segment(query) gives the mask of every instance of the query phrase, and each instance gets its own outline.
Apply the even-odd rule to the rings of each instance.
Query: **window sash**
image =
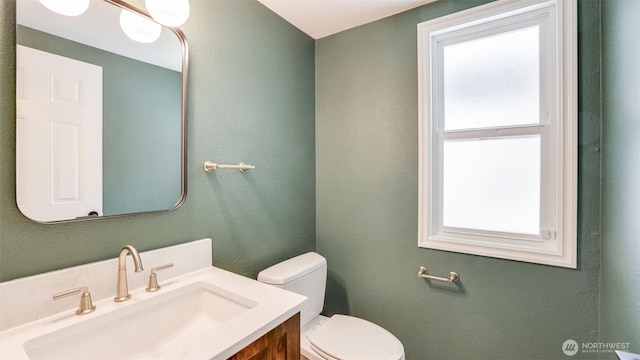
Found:
[[[549,8],[542,8],[532,13],[518,14],[507,17],[470,26],[446,33],[433,32],[429,39],[429,57],[436,60],[431,63],[431,85],[432,89],[430,93],[432,106],[430,115],[435,119],[432,131],[437,133],[442,132],[450,132],[463,130],[445,130],[444,117],[444,47],[469,41],[481,39],[517,30],[521,30],[534,26],[538,26],[540,32],[539,37],[540,47],[539,62],[540,66],[539,121],[533,124],[502,126],[490,126],[478,128],[471,128],[466,130],[505,128],[554,123],[553,115],[557,112],[551,111],[557,105],[554,100],[557,94],[553,85],[556,74],[554,70],[556,65],[552,62],[555,57],[555,51],[553,46],[544,45],[556,43],[553,34],[555,33],[554,16]]]
[[[445,186],[444,179],[445,172],[444,169],[444,145],[445,139],[442,135],[438,140],[438,149],[436,150],[438,154],[437,163],[436,178],[432,179],[436,184],[432,198],[436,199],[435,207],[433,211],[435,216],[431,220],[432,235],[445,233],[454,234],[481,234],[484,236],[493,236],[499,238],[509,238],[524,241],[540,241],[542,240],[539,230],[537,234],[511,232],[495,230],[484,230],[476,228],[460,228],[444,225]],[[543,127],[536,127],[531,130],[537,130],[539,131],[521,132],[516,135],[503,136],[477,137],[467,136],[454,138],[450,137],[445,140],[485,140],[514,139],[539,136],[540,144],[540,157],[538,160],[541,166],[539,170],[540,182],[537,184],[539,193],[537,221],[541,230],[544,228],[548,229],[551,224],[549,223],[548,208],[554,205],[545,201],[549,196],[544,192],[549,190],[548,187],[542,185],[542,181],[548,174],[544,173],[542,165],[545,160],[545,155],[549,155],[542,145],[545,141]]]

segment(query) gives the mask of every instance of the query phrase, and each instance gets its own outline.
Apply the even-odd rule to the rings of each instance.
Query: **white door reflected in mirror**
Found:
[[[102,215],[102,67],[18,45],[17,50],[17,60],[16,191],[18,207],[30,219],[40,222],[46,222],[84,217],[90,214]]]

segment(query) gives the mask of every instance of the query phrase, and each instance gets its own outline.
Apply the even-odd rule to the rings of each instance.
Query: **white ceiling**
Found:
[[[436,0],[258,0],[264,5],[313,38],[318,39],[361,25],[426,4]]]

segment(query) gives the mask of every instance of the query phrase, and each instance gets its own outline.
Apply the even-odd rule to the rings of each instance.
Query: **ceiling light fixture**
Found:
[[[177,27],[183,24],[189,16],[190,10],[189,0],[145,0],[145,6],[149,13],[154,19],[154,20],[163,25],[170,27]]]
[[[40,0],[38,1],[48,9],[56,13],[67,16],[77,16],[83,14],[87,10],[89,6],[90,0]]]
[[[123,9],[120,14],[120,25],[125,34],[132,40],[143,43],[151,43],[157,40],[161,33],[161,26],[153,21],[140,15],[125,9]]]

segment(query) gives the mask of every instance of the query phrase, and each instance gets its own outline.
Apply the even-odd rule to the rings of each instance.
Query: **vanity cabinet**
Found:
[[[249,345],[228,359],[231,360],[300,360],[300,314],[298,313],[293,316],[273,329],[269,332]]]

